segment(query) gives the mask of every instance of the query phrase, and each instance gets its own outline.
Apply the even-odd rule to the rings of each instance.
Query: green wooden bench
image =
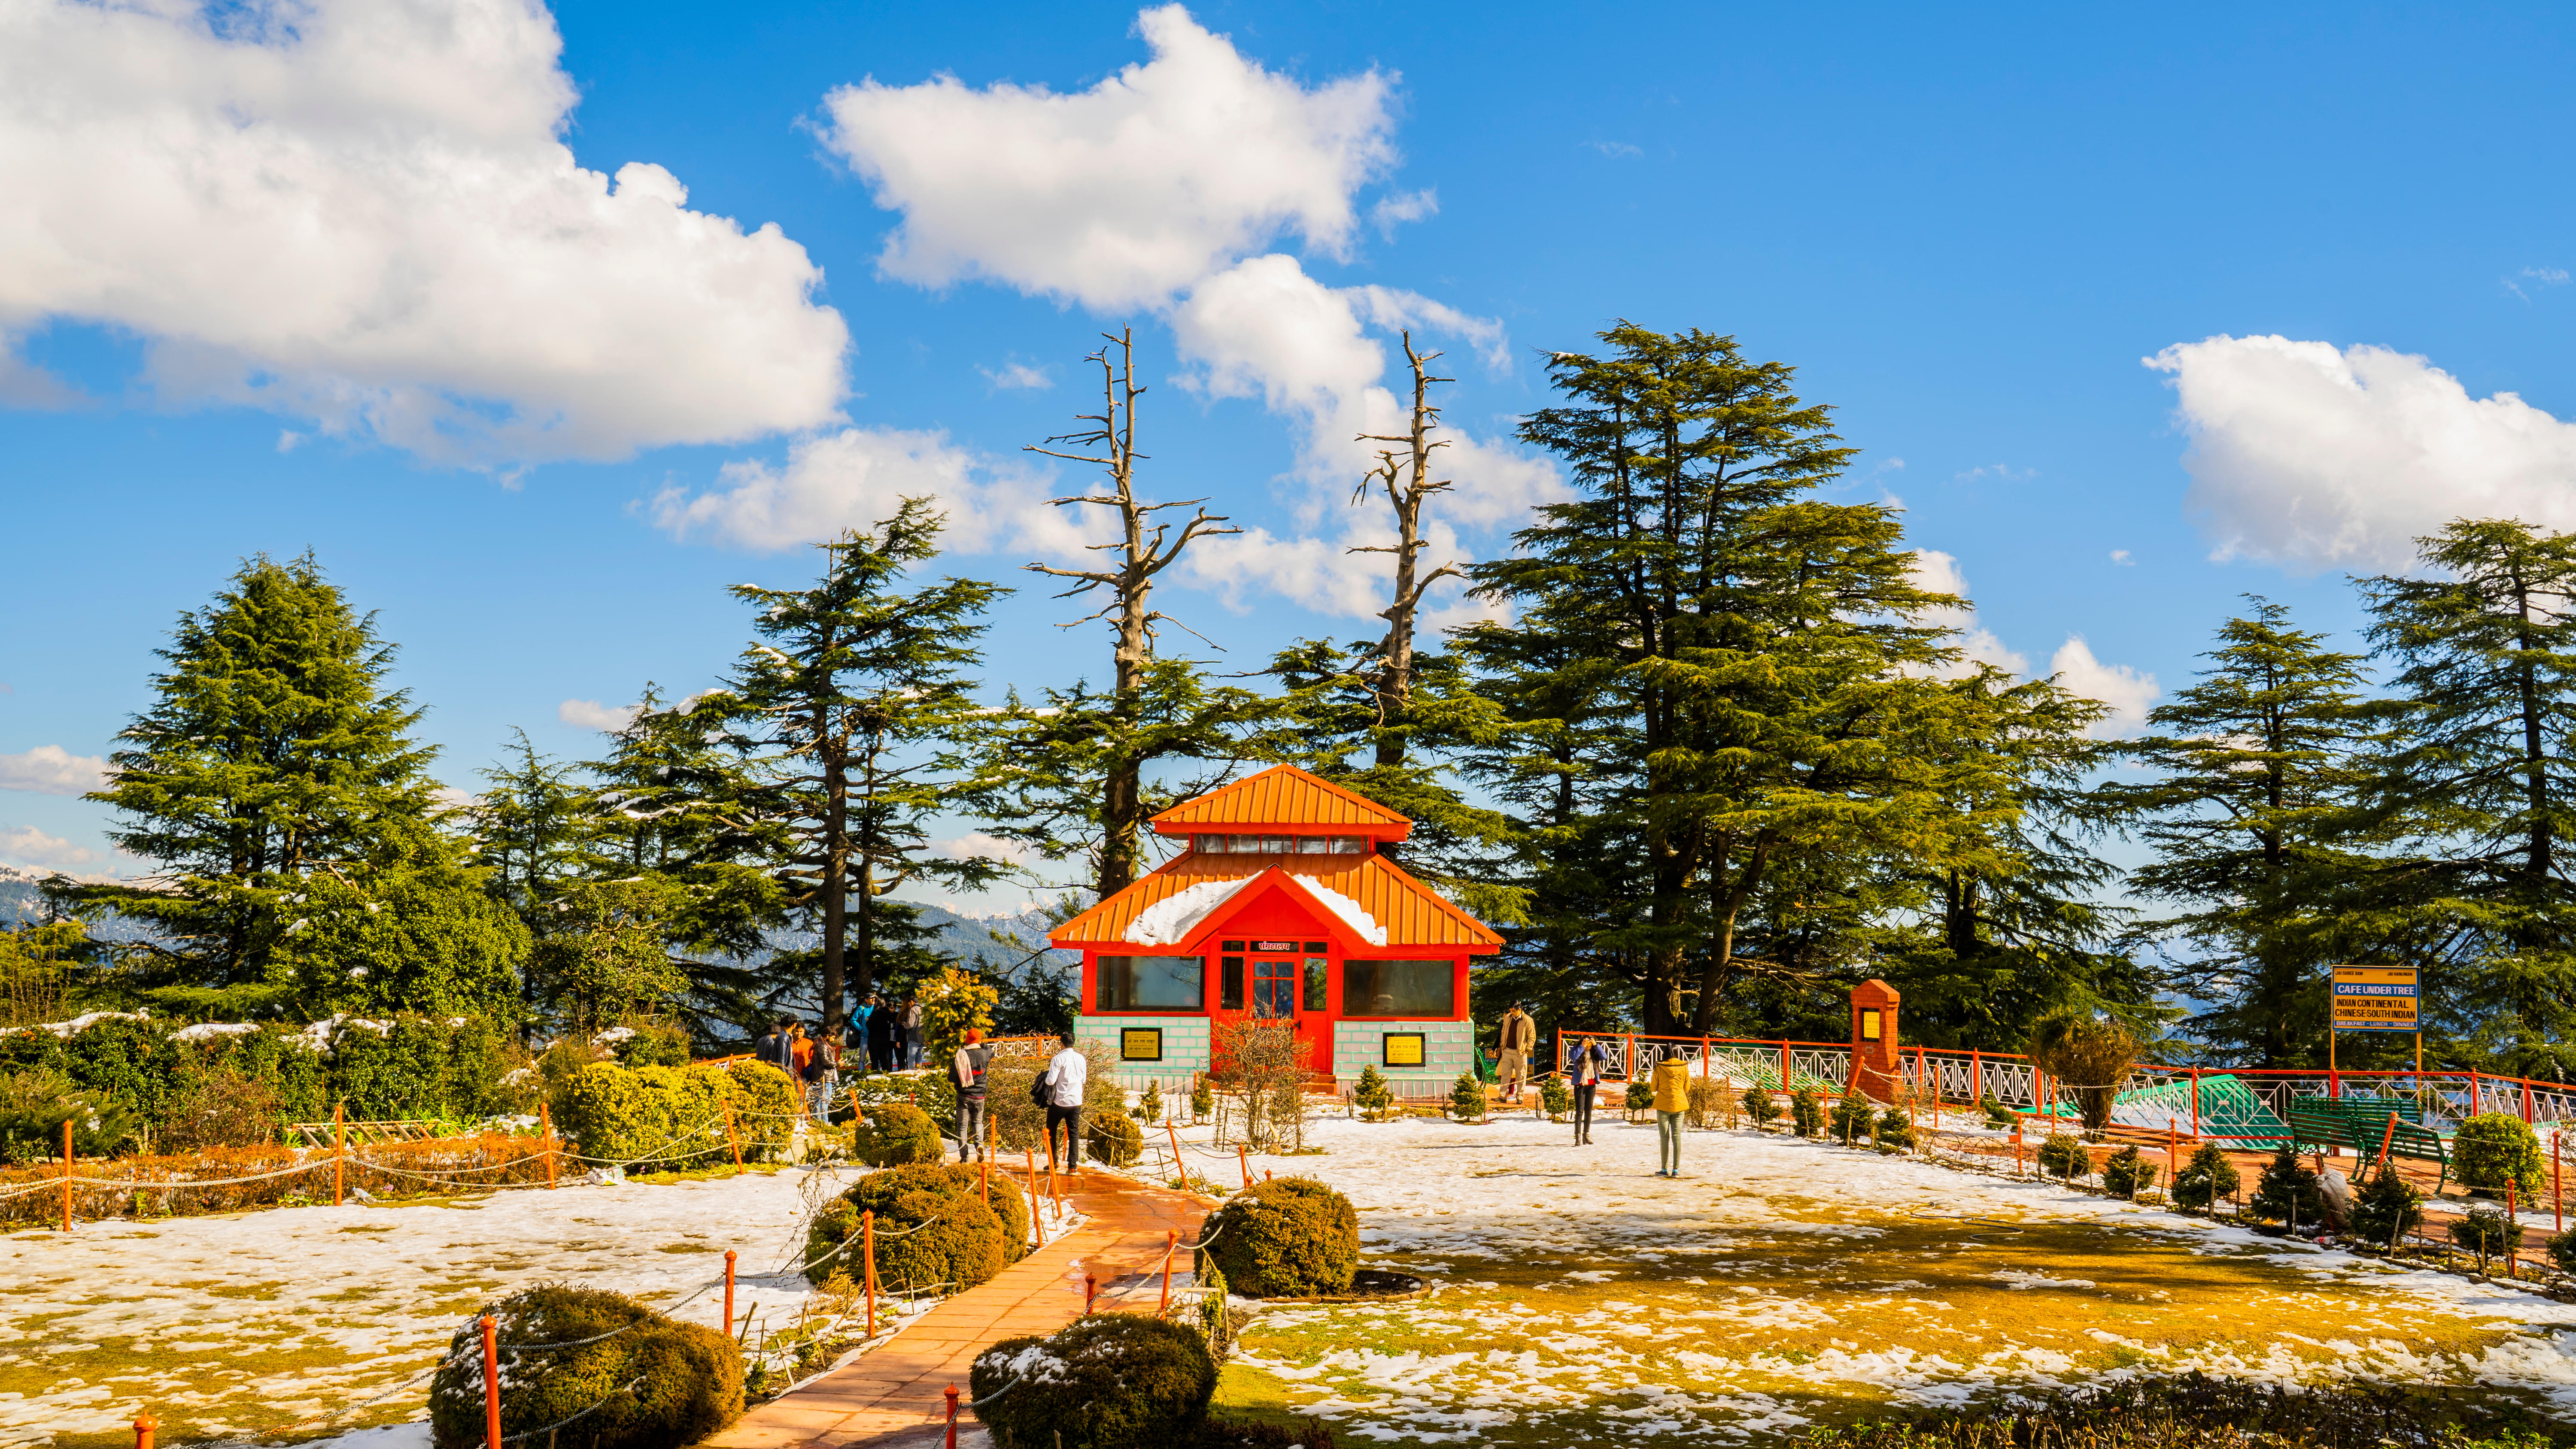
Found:
[[[2420,1104],[2409,1098],[2297,1098],[2289,1106],[2287,1118],[2295,1146],[2347,1147],[2366,1161],[2376,1159],[2385,1143],[2389,1155],[2432,1161],[2439,1165],[2436,1192],[2446,1183],[2449,1164],[2447,1148],[2439,1133],[2422,1125]]]

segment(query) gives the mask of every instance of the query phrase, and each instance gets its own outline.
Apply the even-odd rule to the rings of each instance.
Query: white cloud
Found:
[[[1918,616],[1923,623],[1945,626],[1958,632],[1952,643],[1963,651],[1964,659],[1938,672],[1940,677],[1966,677],[1974,674],[1976,664],[1989,664],[2025,676],[2029,670],[2028,657],[2005,646],[1996,634],[1976,622],[1971,605],[1927,609]],[[1912,582],[1927,592],[1952,595],[1966,601],[1970,597],[1968,585],[1954,555],[1927,549],[1913,553]]]
[[[127,5],[17,0],[0,9],[0,335],[60,317],[128,329],[148,340],[147,374],[166,400],[238,402],[309,420],[325,433],[370,435],[434,460],[484,463],[554,457],[614,457],[657,444],[732,440],[828,423],[843,393],[847,327],[813,299],[821,271],[782,232],[687,209],[684,186],[661,166],[635,160],[610,176],[580,167],[562,140],[576,96],[551,15],[526,0],[384,5],[363,0],[255,0],[206,12],[177,0]],[[24,364],[0,367],[0,392],[25,397]]]
[[[1052,388],[1055,382],[1047,368],[1011,361],[998,368],[978,368],[994,388],[1004,390],[1020,389],[1041,390]]]
[[[63,869],[95,864],[107,858],[103,853],[78,846],[65,839],[46,834],[32,826],[0,829],[0,860],[40,869]]]
[[[963,861],[980,857],[1018,865],[1031,858],[1032,852],[1025,843],[1001,838],[979,832],[969,832],[957,837],[933,842],[932,847],[936,853],[947,859]]]
[[[104,757],[76,756],[57,745],[41,745],[24,752],[0,755],[0,788],[66,796],[83,794],[102,787],[109,762]]]
[[[443,810],[460,812],[471,810],[480,804],[480,797],[472,792],[441,785],[432,790],[433,797]],[[578,703],[594,710],[600,710],[599,706],[586,701],[566,701],[559,709],[559,719],[565,708]],[[602,714],[615,714],[614,710],[601,710]],[[582,721],[566,720],[571,723],[582,723]]]
[[[1412,192],[1394,193],[1382,198],[1371,208],[1370,218],[1382,236],[1391,236],[1396,227],[1402,224],[1421,220],[1438,213],[1437,190],[1428,188]]]
[[[638,710],[636,705],[604,705],[596,701],[569,698],[558,703],[558,720],[567,725],[613,733],[626,727],[634,718]],[[442,791],[440,797],[443,803],[455,805],[448,797],[455,792]],[[467,796],[464,803],[471,803],[473,797]]]
[[[2569,272],[2561,268],[2526,267],[2516,274],[2501,279],[2501,285],[2528,303],[2530,298],[2525,283],[2536,288],[2566,284],[2570,279]]]
[[[959,553],[986,553],[1015,547],[1057,556],[1078,553],[1088,541],[1079,531],[1083,522],[1050,505],[1049,479],[1014,460],[996,461],[954,444],[941,432],[851,428],[795,442],[782,467],[751,459],[724,464],[717,489],[691,496],[672,488],[653,500],[654,521],[679,537],[708,534],[739,547],[768,552],[822,539],[890,517],[904,496],[932,497],[948,517],[944,546]]]
[[[2146,712],[2161,693],[2155,676],[2129,666],[2105,664],[2097,660],[2081,635],[2070,635],[2050,660],[2050,671],[2058,683],[2072,693],[2104,703],[2112,711],[2093,731],[2100,736],[2133,733],[2144,725]]]
[[[885,274],[932,287],[978,276],[1105,310],[1157,304],[1228,260],[1294,228],[1311,248],[1339,255],[1355,230],[1354,192],[1392,164],[1392,77],[1373,70],[1309,88],[1243,57],[1224,36],[1211,35],[1176,4],[1143,11],[1136,26],[1153,55],[1077,95],[1005,84],[974,90],[949,74],[909,87],[868,80],[830,93],[824,142],[870,182],[878,205],[904,214],[879,257]]]
[[[2216,560],[2247,556],[2305,573],[2331,567],[2404,569],[2415,557],[2414,538],[2434,532],[2456,517],[2513,517],[2558,530],[2576,525],[2576,428],[2506,392],[2480,400],[2425,358],[2365,344],[2340,351],[2330,343],[2270,336],[2218,337],[2169,347],[2143,363],[2173,376],[2180,422],[2191,440],[2183,462],[2192,479],[2186,503],[2213,541]]]
[[[2124,549],[2110,550],[2108,557],[2117,566],[2134,566],[2135,561],[2130,550]]]
[[[1583,144],[1605,157],[1615,159],[1642,157],[1642,148],[1628,143],[1596,140]]]

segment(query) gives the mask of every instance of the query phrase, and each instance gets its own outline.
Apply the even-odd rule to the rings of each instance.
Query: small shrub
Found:
[[[1479,1121],[1484,1118],[1487,1105],[1484,1088],[1472,1072],[1461,1073],[1448,1096],[1448,1114],[1460,1121]]]
[[[2127,1145],[2112,1153],[2101,1166],[2101,1178],[2105,1190],[2117,1196],[2134,1199],[2139,1192],[2152,1188],[2159,1177],[2160,1166],[2146,1161],[2137,1145]]]
[[[1990,1092],[1981,1098],[1979,1105],[1986,1117],[1987,1125],[1998,1130],[2009,1131],[2021,1121],[2020,1114],[2000,1103]]]
[[[1367,1064],[1354,1088],[1353,1102],[1363,1120],[1383,1121],[1392,1110],[1394,1099],[1390,1084],[1374,1064]]]
[[[2054,1174],[2071,1183],[2078,1177],[2089,1174],[2092,1170],[2089,1153],[2082,1142],[2070,1134],[2053,1132],[2039,1146],[2037,1157],[2043,1172]]]
[[[2500,1208],[2483,1204],[2471,1208],[2467,1213],[2452,1222],[2449,1232],[2454,1243],[2475,1253],[2480,1275],[2486,1274],[2491,1256],[2504,1254],[2518,1247],[2524,1235],[2522,1224],[2508,1217]]]
[[[1875,1140],[1880,1149],[1911,1150],[1917,1146],[1918,1138],[1912,1117],[1901,1108],[1891,1107],[1878,1115],[1875,1128]]]
[[[1827,1110],[1819,1092],[1814,1087],[1801,1087],[1790,1095],[1790,1114],[1793,1134],[1806,1138],[1820,1137],[1824,1134]]]
[[[506,1297],[490,1309],[499,1326],[503,1434],[523,1434],[583,1414],[553,1433],[556,1449],[656,1449],[695,1442],[729,1425],[742,1412],[744,1371],[741,1353],[732,1338],[707,1327],[670,1320],[622,1293],[547,1284]],[[479,1323],[470,1318],[451,1340],[451,1351],[433,1377],[429,1397],[432,1437],[436,1449],[476,1449],[485,1442],[485,1394]],[[594,1342],[554,1349],[511,1349],[507,1344],[567,1344],[608,1334]]]
[[[667,1024],[649,1024],[615,1029],[626,1034],[607,1045],[618,1063],[631,1069],[652,1066],[674,1067],[687,1065],[692,1058],[688,1035],[678,1027]],[[601,1034],[603,1042],[615,1032]]]
[[[1150,1085],[1137,1092],[1136,1115],[1143,1124],[1158,1124],[1161,1118],[1163,1106],[1163,1097],[1159,1086]]]
[[[2400,1238],[2420,1226],[2422,1195],[2391,1166],[2374,1174],[2356,1197],[2353,1210],[2354,1230],[2363,1240],[2393,1250]]]
[[[2556,1234],[2545,1240],[2544,1249],[2562,1273],[2576,1275],[2576,1228],[2570,1228]]]
[[[1351,1286],[1359,1248],[1356,1212],[1346,1196],[1317,1180],[1291,1177],[1259,1182],[1232,1195],[1204,1220],[1197,1238],[1210,1244],[1201,1253],[1220,1270],[1236,1292],[1251,1297],[1312,1297],[1345,1294]]]
[[[265,1082],[242,1075],[225,1063],[212,1063],[190,1071],[170,1105],[154,1144],[162,1152],[187,1153],[215,1147],[256,1147],[278,1142],[281,1118],[278,1094]]]
[[[878,1106],[864,1112],[852,1127],[852,1155],[871,1167],[890,1167],[941,1161],[945,1146],[935,1124],[918,1107],[898,1101]]]
[[[1206,1074],[1202,1073],[1196,1078],[1189,1097],[1194,1122],[1203,1121],[1214,1111],[1214,1089]]]
[[[1866,1096],[1854,1092],[1836,1099],[1829,1112],[1828,1121],[1832,1136],[1846,1145],[1854,1145],[1869,1129],[1876,1109]]]
[[[2259,1216],[2299,1226],[2323,1227],[2325,1220],[2325,1203],[2315,1171],[2300,1161],[2291,1147],[2283,1146],[2267,1163],[2248,1203]]]
[[[1742,1094],[1741,1104],[1748,1119],[1760,1130],[1767,1130],[1768,1124],[1780,1116],[1780,1108],[1773,1096],[1765,1087],[1756,1084]],[[1651,1105],[1651,1091],[1632,1084],[1628,1090],[1632,1111],[1642,1090],[1646,1105]]]
[[[1574,1103],[1573,1091],[1562,1076],[1551,1074],[1540,1079],[1538,1086],[1542,1111],[1552,1119],[1562,1120],[1572,1111]]]
[[[976,1416],[990,1430],[997,1449],[1122,1449],[1131,1445],[1181,1445],[1201,1423],[1215,1387],[1216,1365],[1200,1335],[1181,1325],[1135,1314],[1111,1313],[1082,1318],[1047,1338],[1023,1337],[1001,1341],[975,1358],[968,1375]]]
[[[826,1260],[825,1255],[861,1233],[862,1213],[873,1211],[878,1232],[874,1246],[879,1286],[898,1291],[951,1291],[984,1283],[1025,1251],[1025,1217],[1016,1238],[996,1209],[1018,1201],[1018,1189],[998,1173],[990,1181],[991,1207],[982,1198],[984,1186],[971,1166],[916,1164],[871,1173],[819,1211],[808,1229],[805,1276],[818,1284],[835,1271],[851,1271],[850,1251]]]
[[[2232,1198],[2241,1184],[2241,1174],[2222,1149],[2213,1143],[2203,1143],[2178,1174],[2173,1185],[2174,1202],[2183,1208],[2210,1211],[2219,1198]]]
[[[2482,1195],[2501,1196],[2509,1182],[2517,1186],[2521,1197],[2528,1200],[2543,1192],[2543,1156],[2534,1130],[2517,1116],[2498,1112],[2475,1116],[2460,1124],[2452,1143],[2454,1180]]]
[[[736,1061],[724,1068],[733,1089],[734,1127],[747,1160],[782,1160],[793,1141],[795,1118],[801,1112],[802,1100],[798,1085],[781,1069],[754,1061]]]
[[[1141,1157],[1143,1148],[1142,1128],[1124,1112],[1105,1112],[1086,1116],[1084,1124],[1085,1147],[1091,1160],[1122,1168],[1132,1165]]]

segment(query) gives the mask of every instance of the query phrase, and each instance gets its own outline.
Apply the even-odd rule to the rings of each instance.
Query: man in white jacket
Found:
[[[1078,1171],[1081,1115],[1089,1065],[1086,1055],[1077,1048],[1075,1034],[1068,1030],[1060,1035],[1061,1050],[1052,1058],[1041,1082],[1047,1089],[1047,1131],[1050,1153],[1065,1172]],[[1055,1146],[1059,1124],[1064,1128],[1064,1145],[1060,1152]]]

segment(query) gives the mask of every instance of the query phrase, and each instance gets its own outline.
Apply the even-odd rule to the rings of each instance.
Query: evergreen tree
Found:
[[[1001,591],[986,582],[950,578],[907,592],[899,587],[912,569],[936,556],[941,519],[923,499],[905,499],[893,517],[825,544],[826,567],[816,585],[795,591],[736,585],[734,596],[755,607],[758,641],[745,652],[728,689],[701,701],[701,709],[723,713],[740,748],[758,760],[767,784],[756,799],[786,847],[776,873],[787,903],[818,926],[820,1003],[827,1031],[846,1021],[850,998],[870,993],[881,965],[878,927],[885,894],[918,879],[971,889],[998,877],[1004,867],[988,858],[949,859],[929,853],[926,821],[967,801],[978,788],[957,738],[978,715],[964,671],[978,662],[983,612]]]
[[[2358,792],[2367,778],[2356,756],[2372,736],[2359,702],[2360,658],[2327,648],[2321,635],[2294,626],[2285,607],[2255,597],[2250,613],[2224,624],[2199,681],[2148,714],[2154,733],[2125,747],[2156,778],[2111,792],[2140,818],[2139,832],[2156,856],[2129,879],[2137,895],[2186,905],[2184,913],[2147,926],[2188,945],[2189,995],[2213,1005],[2189,1023],[2204,1040],[2254,1054],[2266,1068],[2320,1064],[2325,1017],[2324,966],[2337,955],[2338,919],[2354,905],[2353,887],[2375,862],[2356,846]]]
[[[1581,496],[1542,509],[1513,556],[1476,566],[1477,592],[1520,610],[1527,630],[1564,636],[1562,693],[1594,695],[1621,726],[1589,770],[1602,785],[1603,839],[1618,837],[1620,888],[1633,899],[1620,924],[1590,932],[1590,945],[1643,959],[1645,1030],[1658,1034],[1710,1035],[1745,978],[1789,978],[1796,968],[1745,953],[1742,929],[1764,909],[1777,876],[1829,860],[1942,858],[1956,848],[1952,774],[1979,762],[1944,746],[1963,724],[1955,697],[1929,674],[1956,659],[1943,630],[1916,617],[1959,601],[1918,588],[1892,512],[1877,505],[1829,505],[1808,496],[1848,462],[1823,409],[1795,397],[1787,365],[1746,361],[1732,340],[1695,331],[1670,338],[1624,323],[1604,334],[1604,356],[1557,355],[1550,369],[1567,402],[1532,415],[1521,437],[1565,460]]]
[[[2566,1079],[2576,1068],[2576,892],[2571,892],[2565,845],[2576,817],[2576,536],[2548,533],[2516,520],[2461,520],[2419,542],[2429,577],[2379,577],[2362,582],[2374,615],[2372,641],[2401,667],[2384,710],[2398,734],[2371,762],[2375,817],[2404,838],[2402,860],[2376,895],[2377,926],[2414,950],[2391,958],[2426,962],[2428,995],[2472,1059],[2525,1075]]]
[[[117,946],[136,988],[171,1008],[228,1016],[256,1010],[322,1013],[345,1008],[508,1012],[528,938],[508,914],[486,904],[479,883],[434,825],[436,783],[424,773],[435,752],[411,737],[420,716],[404,692],[382,687],[395,653],[307,556],[283,564],[262,556],[246,562],[208,607],[181,615],[154,682],[156,701],[123,731],[108,785],[88,797],[116,807],[124,819],[109,835],[122,849],[159,865],[148,884],[79,886],[70,895],[152,926],[156,938]]]

